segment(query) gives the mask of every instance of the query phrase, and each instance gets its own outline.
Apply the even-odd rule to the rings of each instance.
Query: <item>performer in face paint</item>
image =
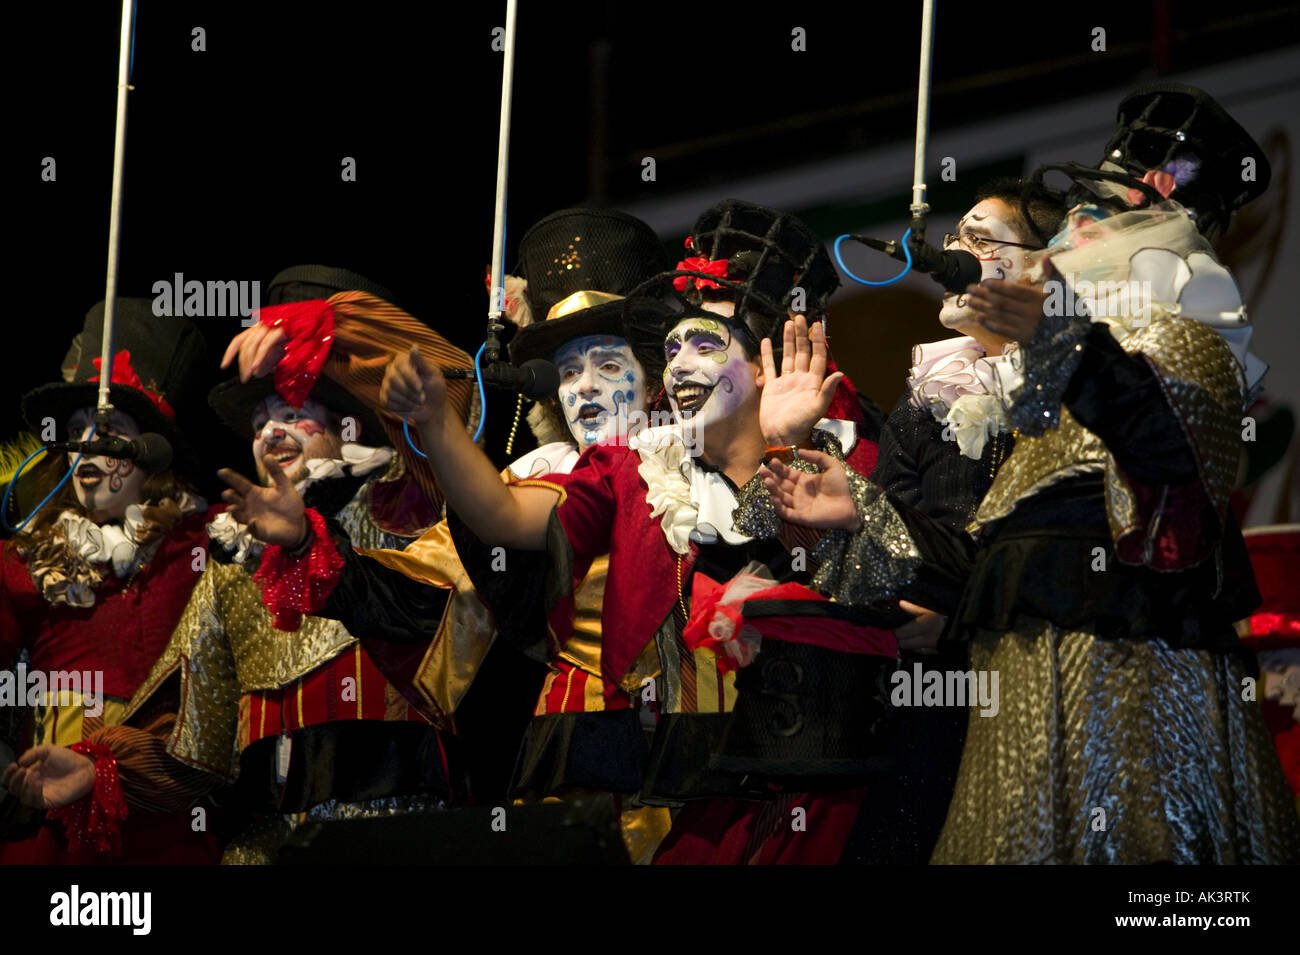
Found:
[[[485,606],[460,561],[445,521],[404,550],[353,550],[341,528],[330,528],[344,561],[343,575],[319,613],[340,619],[362,639],[403,640],[424,656],[406,679],[409,694],[436,724],[452,732],[472,770],[478,800],[506,798],[522,733],[527,726],[523,760],[514,790],[525,799],[594,790],[617,794],[625,842],[632,858],[648,858],[669,826],[667,811],[635,804],[636,783],[626,783],[625,762],[648,748],[627,687],[601,674],[601,600],[605,587],[607,559],[597,559],[575,589],[575,623],[567,639],[530,659],[517,651],[539,639],[526,620],[525,598],[509,586],[527,573],[513,555],[488,586],[503,599],[494,616]],[[560,379],[557,393],[535,404],[527,418],[540,447],[512,463],[500,477],[511,485],[554,474],[568,474],[590,446],[626,446],[630,437],[650,423],[646,394],[657,389],[663,360],[660,340],[633,345],[624,336],[624,307],[644,321],[658,324],[664,306],[648,298],[625,303],[626,292],[669,266],[657,236],[641,221],[614,211],[569,209],[546,216],[520,239],[520,277],[506,278],[506,316],[520,328],[509,348],[515,363],[543,357],[554,362]],[[640,690],[640,675],[630,685]]]
[[[40,675],[57,696],[36,702],[31,737],[2,775],[7,797],[33,809],[26,827],[5,811],[13,827],[0,834],[0,864],[211,863],[219,857],[214,806],[201,801],[211,783],[201,770],[164,771],[164,742],[174,725],[175,695],[160,692],[158,706],[128,719],[127,704],[157,660],[199,577],[194,561],[207,550],[203,524],[214,516],[189,482],[198,464],[178,424],[178,410],[188,412],[203,373],[205,350],[201,333],[186,319],[154,316],[149,299],[118,299],[116,309],[116,352],[112,367],[110,434],[133,440],[145,431],[162,435],[173,450],[170,466],[100,455],[48,454],[18,480],[38,486],[32,500],[40,501],[76,463],[70,481],[4,546],[0,569],[0,664],[9,665],[23,652],[26,664],[9,675]],[[63,441],[89,439],[99,381],[103,303],[92,309],[65,362],[72,378],[39,388],[23,397],[23,413],[33,431],[42,432],[52,418]],[[195,806],[210,825],[193,827]],[[29,681],[23,680],[17,689],[26,703]]]
[[[127,710],[149,709],[157,692],[179,685],[182,702],[165,752],[174,772],[201,767],[217,785],[238,779],[236,791],[225,801],[249,814],[226,849],[225,862],[269,862],[295,827],[306,819],[352,818],[432,810],[464,787],[428,720],[383,675],[406,665],[406,648],[361,643],[341,624],[286,606],[276,618],[264,609],[254,574],[261,563],[287,559],[255,541],[251,529],[226,512],[208,526],[214,551],[164,651]],[[393,349],[418,340],[445,362],[463,367],[470,359],[393,303],[391,293],[347,270],[303,265],[275,277],[257,326],[240,335],[227,352],[227,363],[240,354],[247,381],[236,377],[213,388],[208,400],[223,422],[249,441],[258,475],[269,484],[294,488],[366,546],[401,547],[433,518],[438,501],[432,475],[400,439],[401,425],[380,418],[371,403]],[[461,382],[453,391],[452,406],[463,422],[470,409],[469,382]],[[307,546],[302,560],[319,566],[318,554]],[[262,364],[273,370],[263,378],[251,375]]]
[[[879,459],[870,479],[892,497],[941,523],[955,533],[963,533],[1014,444],[998,374],[1014,360],[1015,343],[984,328],[967,295],[945,294],[938,316],[940,324],[960,336],[915,346],[907,385],[882,430]],[[964,706],[897,708],[894,741],[895,770],[869,789],[843,858],[865,864],[924,864],[930,857],[947,813],[961,756],[968,712]],[[1058,228],[1065,211],[1063,197],[1031,182],[1008,178],[990,181],[977,189],[975,205],[965,212],[945,240],[945,248],[964,248],[980,260],[984,278],[1019,282],[1024,274],[1026,256],[1045,245]],[[969,666],[964,643],[935,650],[947,616],[903,600],[902,607],[918,616],[897,630],[903,671],[911,676],[966,671]]]
[[[998,716],[972,714],[953,801],[932,862],[1039,862],[1293,862],[1300,859],[1300,824],[1255,702],[1241,699],[1246,674],[1233,624],[1260,602],[1244,546],[1226,505],[1240,450],[1240,414],[1262,368],[1246,350],[1250,332],[1237,288],[1205,239],[1226,227],[1228,215],[1267,186],[1267,165],[1257,143],[1202,90],[1161,83],[1127,96],[1103,166],[1141,179],[1091,187],[1045,251],[1030,255],[1030,267],[1057,284],[1044,290],[987,280],[968,294],[986,329],[1021,342],[1020,377],[1006,388],[1020,437],[976,513],[973,554],[924,518],[836,468],[815,476],[796,475],[775,464],[769,483],[779,513],[819,526],[876,527],[844,539],[848,552],[819,582],[845,599],[863,601],[903,587],[951,606],[951,636],[970,641],[972,668],[1001,674]],[[1253,183],[1241,180],[1241,159],[1254,156],[1264,171]]]
[[[681,813],[659,855],[660,861],[834,861],[861,794],[854,785],[875,766],[868,724],[854,719],[867,701],[850,689],[867,670],[894,653],[891,633],[839,616],[798,581],[808,579],[802,545],[787,550],[754,472],[771,445],[832,447],[866,472],[874,461],[874,443],[858,439],[851,422],[822,420],[842,376],[828,375],[822,326],[784,320],[796,287],[804,290],[810,311],[819,316],[838,281],[819,238],[796,219],[763,207],[729,200],[703,214],[691,239],[698,254],[661,278],[691,297],[676,315],[629,316],[626,334],[634,343],[657,340],[666,361],[664,384],[680,424],[645,429],[627,447],[601,443],[587,450],[571,473],[507,486],[489,483],[490,466],[463,434],[450,432],[442,405],[443,380],[417,353],[396,362],[386,381],[389,408],[415,422],[449,496],[457,550],[501,624],[535,641],[523,651],[544,656],[552,639],[565,647],[574,631],[574,580],[581,580],[599,555],[610,554],[604,591],[599,668],[604,685],[622,687],[621,714],[604,714],[583,732],[625,725],[626,748],[603,748],[603,760],[582,759],[570,743],[583,737],[576,722],[536,723],[521,761],[520,787],[538,792],[557,781],[588,787],[595,778],[654,805],[695,804]],[[791,656],[826,679],[790,687],[808,729],[780,741],[803,750],[802,773],[825,773],[828,754],[815,751],[820,727],[833,718],[861,729],[840,769],[840,788],[822,797],[808,793],[789,751],[771,759],[763,688]],[[768,593],[780,615],[725,632],[712,626],[716,614],[734,621],[746,597]],[[249,517],[280,513],[284,498],[236,481],[233,505]],[[650,754],[634,744],[641,731],[632,704],[658,715]],[[808,838],[784,838],[789,805],[799,802],[809,817]],[[779,372],[766,339],[784,324]],[[808,613],[818,617],[816,626],[795,628],[782,621]],[[737,664],[753,666],[751,690],[738,686]],[[752,645],[764,626],[772,635],[757,660]],[[492,571],[493,548],[504,549],[506,573]],[[542,610],[548,615],[517,624],[509,619]],[[791,635],[792,629],[814,633],[812,646]],[[687,288],[701,276],[709,291]],[[716,749],[721,768],[709,765]]]

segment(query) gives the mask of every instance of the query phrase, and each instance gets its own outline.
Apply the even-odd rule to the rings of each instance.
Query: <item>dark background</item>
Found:
[[[119,295],[149,296],[157,279],[262,280],[290,265],[312,262],[348,267],[392,288],[415,314],[472,353],[482,339],[486,307],[483,274],[490,259],[501,55],[491,50],[491,29],[504,21],[504,4],[307,4],[185,3],[141,0],[128,123]],[[913,136],[921,4],[610,4],[527,2],[519,12],[506,268],[527,225],[562,205],[620,203],[715,185],[720,200],[734,177]],[[31,387],[57,378],[60,361],[87,308],[104,294],[120,10],[113,2],[29,4],[9,13],[8,234],[11,241],[4,384],[0,387],[0,440],[22,427],[17,398]],[[1296,43],[1300,36],[1300,7],[1247,0],[1218,4],[1132,0],[1081,4],[939,4],[932,123],[935,129]],[[209,464],[249,465],[248,449],[202,415],[190,427],[209,448]],[[499,461],[514,399],[498,392],[489,402],[489,448]],[[977,180],[931,188],[936,209],[967,206]],[[237,320],[202,319],[215,358],[239,327]],[[1094,26],[1107,28],[1107,54],[1087,49]],[[790,50],[794,26],[807,29],[807,53]],[[643,156],[657,158],[657,181],[641,181]],[[357,182],[340,181],[344,156],[356,158]],[[57,182],[41,182],[41,160],[57,160]],[[206,52],[190,49],[195,26],[206,29]],[[906,365],[881,393],[887,401],[900,389]],[[675,260],[682,236],[663,236]],[[903,193],[891,215],[900,216],[911,197]]]

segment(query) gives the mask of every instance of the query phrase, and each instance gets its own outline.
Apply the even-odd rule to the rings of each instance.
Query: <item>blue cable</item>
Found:
[[[38,455],[44,453],[49,449],[41,447],[29,455],[19,466],[7,486],[0,505],[0,523],[6,531],[13,533],[20,532],[71,478],[83,456],[80,452],[66,474],[46,496],[16,528],[8,524],[7,517],[10,496],[14,487],[27,465]],[[95,433],[95,427],[93,427],[87,441],[92,440]]]
[[[475,376],[480,398],[480,421],[473,439],[476,443],[481,436],[484,428],[486,416],[486,399],[481,367],[481,358],[486,346],[486,341],[476,353],[474,360]],[[421,458],[426,459],[428,455],[416,448],[411,439],[409,431],[409,421],[403,419],[403,432],[409,447]]]
[[[133,2],[132,7],[132,27],[128,68],[128,83],[130,83],[133,77],[136,30],[138,23],[138,2]]]
[[[474,365],[480,401],[480,420],[473,439],[476,444],[479,440],[485,427],[486,413],[486,398],[480,361],[486,347],[486,341],[475,354]]]
[[[904,234],[902,240],[902,245],[905,256],[905,267],[899,274],[889,279],[881,281],[864,280],[855,275],[844,263],[840,251],[840,244],[847,238],[851,238],[849,234],[841,235],[836,239],[833,249],[836,260],[842,271],[852,280],[862,285],[875,287],[888,286],[900,280],[908,274],[912,267],[912,258],[907,240],[911,233],[910,227]]]

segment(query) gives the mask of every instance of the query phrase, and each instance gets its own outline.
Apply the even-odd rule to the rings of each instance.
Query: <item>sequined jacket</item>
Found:
[[[152,696],[175,683],[181,704],[166,744],[168,754],[181,765],[206,770],[216,784],[244,776],[242,789],[253,808],[304,809],[329,798],[346,799],[360,791],[371,797],[386,795],[384,782],[365,778],[368,770],[343,758],[350,749],[391,747],[407,760],[428,724],[384,678],[372,658],[339,621],[309,615],[295,636],[275,629],[250,565],[211,560],[205,568],[167,646],[127,708],[129,714],[147,707]],[[364,480],[340,478],[320,483],[347,501],[332,514],[359,542],[376,547],[397,547],[406,541],[379,529],[370,518],[369,491],[387,473]],[[283,736],[292,740],[288,767],[277,766],[276,740]]]

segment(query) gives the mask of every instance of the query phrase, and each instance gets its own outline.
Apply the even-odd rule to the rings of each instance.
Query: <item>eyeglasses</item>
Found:
[[[1002,247],[1008,246],[1030,250],[1040,250],[1042,246],[999,240],[974,234],[969,232],[963,232],[958,234],[948,233],[944,235],[943,247],[945,248],[954,243],[958,243],[978,255],[987,255]]]

